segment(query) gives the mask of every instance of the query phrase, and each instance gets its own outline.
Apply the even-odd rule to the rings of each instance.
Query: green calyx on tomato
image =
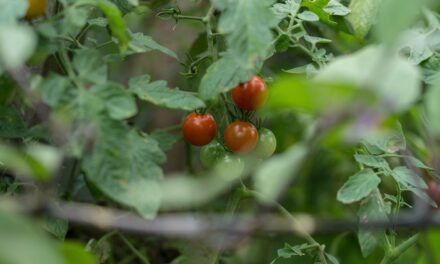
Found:
[[[256,147],[253,153],[255,153],[256,157],[263,159],[270,158],[268,157],[272,156],[276,149],[277,145],[277,141],[275,136],[272,131],[266,128],[263,128],[259,130],[259,139]]]

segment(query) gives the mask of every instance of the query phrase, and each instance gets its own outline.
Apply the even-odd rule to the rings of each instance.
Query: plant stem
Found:
[[[81,168],[81,160],[75,159],[72,162],[71,166],[71,170],[68,176],[67,182],[65,188],[64,197],[66,197],[66,199],[70,199],[71,197],[71,191],[73,188],[75,184],[75,180]]]
[[[91,27],[92,25],[88,23],[87,24],[84,28],[83,26],[83,28],[80,32],[76,37],[75,39],[79,41],[81,41],[81,40],[83,37],[88,31]]]
[[[211,25],[212,16],[214,12],[214,9],[215,8],[211,7],[210,8],[207,13],[207,14],[203,19],[204,22],[206,26],[207,39],[208,47],[208,51],[214,62],[215,61],[219,58],[218,57],[217,50],[215,46],[215,42],[216,37],[213,35],[212,24]]]
[[[195,21],[204,22],[204,17],[193,16],[183,15],[174,15],[174,18],[178,19],[191,20]]]
[[[125,236],[118,232],[119,233],[117,233],[120,238],[127,246],[139,259],[142,263],[146,264],[150,264],[149,260],[138,251],[133,245]]]
[[[324,250],[324,246],[317,242],[306,230],[302,230],[297,228],[300,224],[294,216],[286,209],[280,204],[276,201],[271,200],[270,202],[275,205],[282,214],[283,214],[292,221],[292,226],[300,232],[300,233],[308,243],[315,246],[318,250],[318,256],[322,264],[327,264],[327,260],[326,259]],[[256,198],[261,198],[267,201],[267,198],[263,197],[261,194],[256,191],[247,189],[247,193],[251,194]]]
[[[188,172],[192,174],[193,172],[194,174],[194,168],[192,162],[192,145],[187,142],[185,142],[186,152],[186,167],[188,168]]]
[[[103,241],[107,240],[113,236],[117,234],[118,231],[114,230],[110,232],[109,232],[103,236],[98,240],[98,244],[99,243]]]
[[[226,212],[229,213],[226,215],[233,216],[239,204],[241,199],[241,193],[240,195],[239,191],[236,191],[234,195],[228,205],[227,208]],[[212,264],[216,264],[218,260],[219,257],[223,251],[223,248],[220,247],[214,254],[212,260]],[[223,239],[221,239],[221,241],[220,246],[223,242]]]
[[[415,234],[395,248],[388,251],[387,251],[385,255],[381,261],[380,264],[390,264],[395,262],[403,253],[417,242],[419,238],[420,234]]]
[[[97,49],[99,49],[111,44],[114,43],[111,39],[110,41],[105,42],[96,46]]]

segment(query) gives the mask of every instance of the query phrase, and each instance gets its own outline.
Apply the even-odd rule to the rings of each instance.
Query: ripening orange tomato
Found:
[[[225,129],[224,134],[224,142],[227,147],[233,152],[242,154],[247,153],[253,150],[256,146],[258,142],[259,136],[258,132],[255,126],[249,122],[243,121],[238,120],[233,122]]]
[[[29,19],[34,19],[43,15],[46,9],[47,5],[47,0],[28,0],[28,8],[26,14],[26,18]]]

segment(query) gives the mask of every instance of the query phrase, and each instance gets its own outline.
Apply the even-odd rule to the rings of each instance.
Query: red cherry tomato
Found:
[[[237,153],[248,153],[256,147],[259,137],[258,132],[255,126],[249,122],[243,121],[234,121],[225,129],[224,134],[224,143],[232,152]]]
[[[267,86],[265,82],[261,78],[257,76],[253,76],[250,80],[246,82],[239,85],[232,90],[232,97],[236,105],[243,110],[247,110],[251,111],[255,110],[264,104],[267,98]]]
[[[216,134],[217,127],[216,122],[214,118],[211,114],[207,113],[203,114],[198,114],[195,112],[191,112],[185,119],[182,126],[183,132],[184,137],[190,144],[198,146],[202,146],[207,144],[211,142],[214,138]]]

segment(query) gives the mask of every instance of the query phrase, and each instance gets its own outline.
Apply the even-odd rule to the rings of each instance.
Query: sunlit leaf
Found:
[[[195,95],[189,92],[176,89],[169,89],[166,81],[158,81],[150,82],[150,76],[146,75],[141,75],[143,76],[136,77],[130,80],[129,85],[131,91],[135,94],[141,99],[152,103],[156,105],[165,107],[173,109],[179,109],[188,111],[192,111],[201,108],[205,107],[205,103]]]
[[[349,7],[351,9],[351,13],[347,17],[353,29],[356,36],[360,38],[364,38],[368,33],[376,21],[376,18],[382,2],[384,0],[351,0]]]
[[[346,203],[351,203],[359,201],[369,195],[373,191],[377,188],[381,181],[381,179],[375,174],[373,170],[369,169],[365,169],[350,177],[346,183],[340,188],[337,194],[337,198],[339,202]]]

